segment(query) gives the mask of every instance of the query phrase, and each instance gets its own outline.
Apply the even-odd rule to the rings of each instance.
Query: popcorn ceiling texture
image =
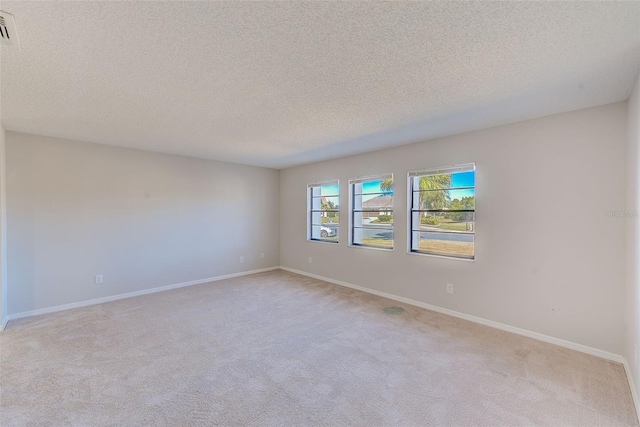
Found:
[[[33,2],[3,1],[2,8],[14,14],[23,51],[2,48],[2,124],[8,130],[278,168],[347,155],[627,99],[640,66],[640,2],[422,2],[418,3],[308,2]]]
[[[382,309],[397,302],[295,274],[274,271],[11,322],[0,336],[0,379],[2,386],[0,421],[1,426],[351,426],[638,426],[632,400],[622,365],[582,353],[401,303],[404,313],[389,316]]]

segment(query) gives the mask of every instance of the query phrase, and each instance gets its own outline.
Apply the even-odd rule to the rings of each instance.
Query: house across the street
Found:
[[[389,195],[381,195],[365,201],[364,201],[362,205],[363,213],[362,211],[363,218],[376,218],[380,215],[392,215],[393,209],[393,196]]]

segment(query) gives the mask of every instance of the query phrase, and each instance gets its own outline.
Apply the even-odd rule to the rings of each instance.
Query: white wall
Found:
[[[635,346],[640,345],[640,220],[637,216],[640,210],[640,75],[635,84],[634,89],[628,102],[628,133],[627,156],[627,211],[629,215],[621,219],[628,226],[627,255],[626,326],[624,356],[631,370],[628,374],[635,385],[636,391],[640,385],[640,372],[638,368],[638,363]]]
[[[71,303],[228,274],[279,265],[279,171],[59,139],[7,132],[7,195],[9,291],[8,296],[8,315]],[[93,283],[95,274],[103,274],[105,283],[99,286]],[[238,262],[241,255],[245,257],[245,263]],[[265,258],[260,258],[260,251],[265,251]]]
[[[281,195],[281,265],[563,339],[620,355],[623,350],[623,326],[625,246],[625,222],[604,216],[607,210],[623,209],[625,201],[626,102],[622,102],[361,155],[282,170],[280,175]],[[407,171],[453,165],[476,161],[477,197],[476,262],[407,254]],[[348,178],[390,172],[395,174],[395,250],[388,252],[347,246]],[[341,225],[338,245],[306,241],[306,184],[336,178],[340,180]],[[455,284],[455,294],[446,294],[445,283]]]

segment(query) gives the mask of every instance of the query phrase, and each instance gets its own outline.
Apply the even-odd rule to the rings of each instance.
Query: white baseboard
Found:
[[[589,354],[619,363],[624,363],[624,359],[622,356],[595,348],[520,328],[462,313],[403,297],[398,296],[333,279],[294,269],[288,267],[280,266],[281,269],[287,271],[357,290],[423,308],[469,321],[513,333],[556,345]]]
[[[0,330],[5,330],[8,321],[28,317],[98,304],[190,286],[212,282],[280,269],[305,276],[401,302],[491,327],[553,344],[599,357],[619,363],[623,365],[629,384],[636,411],[640,410],[640,404],[630,368],[625,358],[619,355],[562,339],[519,328],[493,321],[443,308],[411,299],[375,290],[284,266],[253,270],[208,278],[137,291],[73,303],[13,314],[4,317],[0,325]]]
[[[201,284],[223,280],[243,276],[280,269],[276,266],[225,275],[196,280],[131,292],[67,304],[29,311],[8,315],[3,324],[3,329],[8,321],[28,317],[51,313],[70,309],[94,305],[113,301],[128,298],[150,294],[179,288]]]
[[[633,400],[636,411],[636,417],[640,422],[640,418],[638,415],[638,411],[640,408],[640,402],[638,401],[638,397],[635,385],[635,381],[633,379],[632,372],[626,358],[623,358],[623,364],[625,372],[627,377]]]
[[[280,269],[342,286],[372,294],[441,313],[498,329],[528,337],[585,353],[623,364],[625,360],[622,356],[591,347],[531,331],[515,327],[490,320],[466,314],[414,300],[360,286],[291,268],[281,266],[253,270],[169,285],[105,297],[57,306],[34,310],[9,315],[2,321],[2,330],[8,321],[28,317],[82,307],[169,290],[232,278]]]

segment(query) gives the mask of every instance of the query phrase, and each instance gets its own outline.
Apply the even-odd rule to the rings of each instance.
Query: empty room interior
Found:
[[[638,426],[640,376],[640,1],[590,2],[356,2],[0,1],[0,424],[4,426]]]

